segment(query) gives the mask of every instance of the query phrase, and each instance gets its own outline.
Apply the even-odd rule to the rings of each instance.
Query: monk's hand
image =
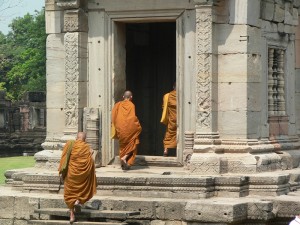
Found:
[[[94,152],[94,151],[91,147],[90,149],[90,152],[93,156]]]

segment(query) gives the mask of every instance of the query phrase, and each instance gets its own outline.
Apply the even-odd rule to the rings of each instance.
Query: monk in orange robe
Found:
[[[86,134],[82,132],[78,132],[76,141],[68,141],[64,147],[62,152],[62,156],[60,161],[59,170],[60,172],[65,161],[69,157],[67,174],[64,180],[64,198],[65,202],[70,210],[70,223],[73,223],[75,221],[75,217],[74,212],[80,212],[81,203],[83,204],[93,197],[94,194],[96,194],[96,181],[95,166],[94,161],[92,157],[92,150],[89,145],[85,142]],[[70,156],[67,154],[69,147],[72,143],[73,145]]]
[[[137,152],[137,147],[139,143],[139,136],[142,130],[141,126],[137,117],[135,113],[135,106],[132,102],[132,95],[131,91],[125,91],[123,97],[123,101],[116,103],[112,110],[112,125],[114,126],[116,133],[116,137],[119,141],[119,155],[122,169],[129,169],[129,167],[133,165]]]
[[[163,114],[161,120],[161,122],[165,124],[166,125],[166,129],[165,136],[163,140],[164,148],[164,156],[168,156],[169,152],[168,153],[169,149],[176,149],[177,147],[177,142],[176,138],[177,132],[177,119],[176,98],[176,84],[174,84],[173,89],[174,90],[169,93],[165,94],[163,100]]]

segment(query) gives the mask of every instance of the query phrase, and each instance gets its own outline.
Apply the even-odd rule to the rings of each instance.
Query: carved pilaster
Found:
[[[75,135],[78,131],[80,127],[79,120],[79,105],[78,107],[79,99],[79,88],[78,84],[80,72],[78,68],[79,62],[79,35],[81,34],[77,33],[66,33],[64,39],[65,47],[66,51],[65,66],[65,121],[65,133],[71,134]]]
[[[214,75],[216,74],[214,71],[215,66],[214,47],[213,21],[214,13],[214,9],[213,7],[214,1],[209,1],[195,0],[196,20],[196,79],[196,132],[194,136],[194,145],[193,149],[194,153],[191,157],[189,169],[190,169],[192,173],[220,173],[221,168],[220,159],[215,154],[220,144],[219,136],[217,131],[217,109],[214,108],[213,102],[217,102],[217,88],[214,88]]]
[[[212,109],[211,100],[212,66],[212,9],[207,7],[200,7],[196,8],[196,55],[197,59],[196,64],[197,68],[196,75],[197,82],[196,83],[196,92],[197,110],[196,127],[197,131],[203,130],[210,131],[211,129],[212,114],[211,113]]]
[[[66,10],[64,16],[64,31],[67,32],[87,32],[88,30],[88,18],[86,14],[83,9],[77,9],[73,10]]]

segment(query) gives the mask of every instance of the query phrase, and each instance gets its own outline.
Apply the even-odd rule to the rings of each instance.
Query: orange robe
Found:
[[[174,90],[170,92],[169,95],[167,106],[167,113],[168,121],[166,127],[167,125],[165,136],[163,141],[165,150],[167,148],[177,148],[177,142],[176,138],[177,130],[177,120],[176,101],[176,91]]]
[[[79,200],[82,205],[96,194],[96,178],[94,161],[92,158],[92,154],[90,151],[90,146],[85,142],[80,140],[76,140],[71,153],[69,162],[67,175],[64,181],[64,199],[68,207],[72,209],[76,200]],[[62,166],[64,161],[66,158],[68,146],[71,144],[69,140],[64,147],[61,158],[59,167],[59,171]]]
[[[112,110],[112,123],[114,124],[119,142],[119,155],[120,159],[126,155],[131,155],[127,160],[128,165],[133,165],[137,152],[137,146],[139,143],[139,134],[141,133],[142,129],[138,119],[135,113],[135,107],[133,103],[129,100],[124,100],[115,104],[114,108]]]

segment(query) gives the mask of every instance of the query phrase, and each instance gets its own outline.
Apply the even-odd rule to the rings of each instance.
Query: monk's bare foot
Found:
[[[70,210],[70,224],[73,224],[75,221],[75,216],[73,210]]]
[[[163,156],[166,157],[168,156],[168,149],[164,149],[164,151]]]
[[[79,201],[80,200],[76,200],[75,204],[74,205],[74,210],[76,213],[80,213],[81,212],[81,208],[82,206]]]

